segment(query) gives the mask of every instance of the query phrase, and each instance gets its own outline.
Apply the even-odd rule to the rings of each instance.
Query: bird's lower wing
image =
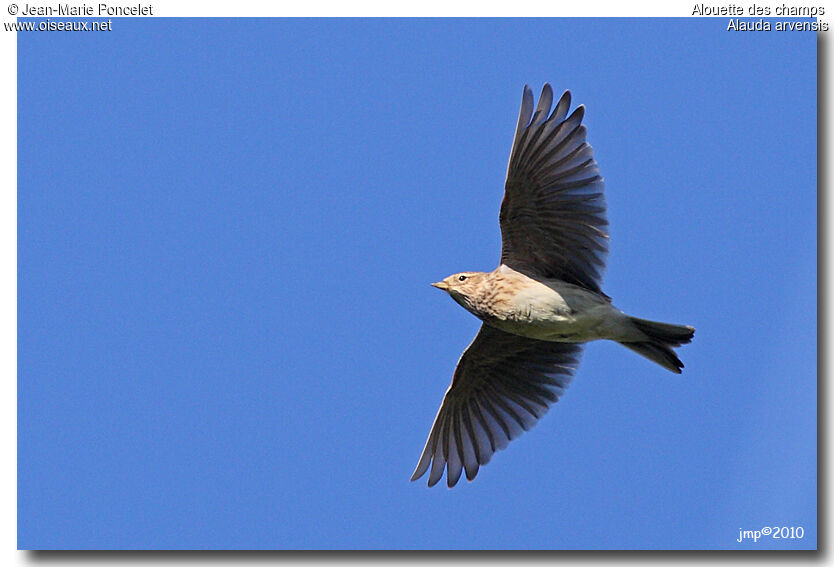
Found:
[[[454,376],[435,419],[423,452],[411,480],[419,479],[430,469],[428,485],[435,486],[447,469],[447,486],[455,486],[464,469],[468,480],[474,479],[480,466],[487,463],[495,452],[506,447],[509,442],[534,425],[560,397],[568,385],[579,362],[582,346],[578,344],[540,341],[506,333],[484,324],[473,341],[460,358]]]

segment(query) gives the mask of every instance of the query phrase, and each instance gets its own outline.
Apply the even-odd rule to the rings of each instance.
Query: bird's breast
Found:
[[[567,342],[582,342],[602,338],[602,330],[603,324],[613,307],[598,295],[578,287],[560,282],[548,281],[544,283],[526,277],[513,293],[503,301],[502,307],[482,318],[486,323],[510,333],[540,340]]]

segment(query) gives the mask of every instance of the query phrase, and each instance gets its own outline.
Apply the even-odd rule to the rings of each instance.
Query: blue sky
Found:
[[[18,33],[18,544],[20,548],[355,549],[807,549],[816,547],[816,35],[811,33],[731,33],[721,19],[426,20],[116,19],[110,33]],[[499,257],[498,207],[523,84],[538,92],[546,80],[587,106],[585,123],[606,184],[612,247],[603,288],[621,308],[638,316],[696,326],[695,342],[680,349],[685,372],[678,377],[614,343],[589,344],[571,388],[546,417],[483,468],[475,481],[449,490],[408,481],[457,360],[480,323],[428,283],[460,270],[493,270]],[[804,539],[736,542],[740,530],[803,526]]]

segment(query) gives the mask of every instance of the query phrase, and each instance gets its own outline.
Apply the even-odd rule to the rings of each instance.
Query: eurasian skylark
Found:
[[[615,341],[678,374],[683,365],[672,348],[692,341],[694,327],[654,322],[629,316],[615,307],[599,287],[608,247],[606,208],[601,177],[582,123],[585,108],[581,105],[568,116],[570,93],[565,91],[551,114],[553,91],[546,83],[534,113],[532,90],[525,86],[505,184],[505,193],[500,212],[502,247],[500,265],[492,272],[461,272],[434,284],[483,321],[480,331],[460,359],[411,480],[415,480],[430,470],[428,486],[436,485],[446,468],[448,487],[456,485],[464,469],[470,481],[493,454],[534,424],[565,391],[578,364],[583,343],[601,338]]]

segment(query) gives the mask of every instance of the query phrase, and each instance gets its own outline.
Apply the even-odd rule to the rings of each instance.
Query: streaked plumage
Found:
[[[412,481],[429,471],[429,487],[437,483],[446,469],[448,487],[456,485],[463,471],[471,481],[481,466],[522,432],[533,426],[562,395],[577,367],[583,342],[600,339],[614,340],[678,374],[683,366],[671,348],[690,342],[695,328],[649,321],[628,316],[614,306],[600,288],[608,246],[606,208],[601,177],[583,126],[584,106],[580,106],[569,115],[570,95],[566,90],[551,113],[554,92],[546,83],[534,113],[532,92],[526,85],[510,158],[500,214],[502,245],[500,265],[492,272],[462,272],[433,285],[447,291],[452,298],[483,321],[482,328],[461,357],[434,422]]]

